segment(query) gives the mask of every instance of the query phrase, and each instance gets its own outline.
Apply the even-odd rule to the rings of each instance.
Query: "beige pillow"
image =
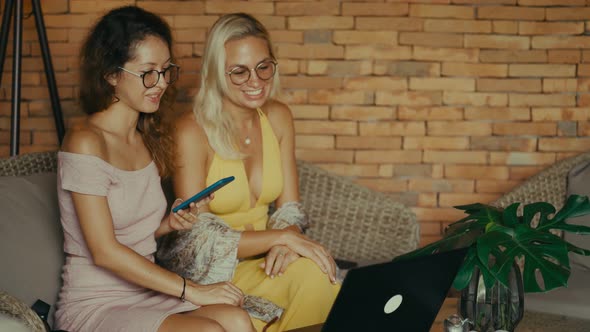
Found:
[[[586,161],[573,167],[568,174],[567,192],[567,196],[574,194],[586,196],[590,196],[590,162]],[[564,232],[564,239],[565,239],[572,244],[585,249],[590,249],[590,235],[579,235],[568,232]],[[576,254],[570,253],[570,261],[572,266],[579,267],[586,269],[590,269],[590,256],[583,256]],[[590,214],[574,218],[567,219],[568,223],[590,226]]]
[[[0,290],[0,331],[24,331],[45,332],[45,327],[40,317],[36,313],[20,300]]]

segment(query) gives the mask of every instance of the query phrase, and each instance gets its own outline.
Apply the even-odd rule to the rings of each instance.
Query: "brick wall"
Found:
[[[89,25],[106,9],[125,4],[135,4],[163,15],[173,27],[177,44],[175,50],[182,70],[178,108],[188,108],[197,87],[199,59],[208,28],[221,13],[245,11],[256,15],[270,30],[276,46],[284,90],[283,99],[290,104],[296,118],[297,156],[354,179],[362,184],[387,193],[413,207],[421,222],[423,243],[438,239],[445,224],[462,216],[452,206],[465,203],[492,201],[538,171],[560,159],[589,149],[590,85],[590,5],[589,0],[444,0],[344,1],[122,1],[42,0],[44,15],[64,114],[68,125],[82,117],[75,100],[77,92],[77,52]],[[21,152],[57,149],[57,142],[33,18],[24,22]],[[0,156],[9,155],[10,104],[12,49],[10,42],[0,89]],[[29,1],[25,1],[25,13],[30,11]]]

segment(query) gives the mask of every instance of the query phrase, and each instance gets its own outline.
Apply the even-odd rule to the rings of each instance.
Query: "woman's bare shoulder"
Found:
[[[193,112],[185,112],[178,117],[175,122],[175,130],[174,134],[176,138],[180,143],[184,141],[201,142],[208,142],[206,133],[200,124],[196,120],[195,116]]]
[[[273,126],[279,128],[290,127],[292,126],[293,118],[292,113],[289,107],[285,103],[275,100],[271,100],[265,105],[264,110],[269,120]]]
[[[75,124],[70,128],[69,128],[64,138],[61,149],[62,151],[96,156],[103,159],[107,156],[106,143],[104,137],[101,133],[100,129],[93,125],[87,120]]]

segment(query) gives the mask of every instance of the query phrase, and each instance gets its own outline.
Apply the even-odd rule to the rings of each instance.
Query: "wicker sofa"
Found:
[[[55,151],[21,155],[13,158],[0,159],[0,200],[3,211],[0,221],[0,264],[3,276],[0,280],[0,300],[10,298],[6,293],[18,298],[29,306],[38,298],[54,306],[60,283],[61,266],[63,261],[61,228],[56,193],[56,174],[57,164]],[[307,235],[328,247],[336,258],[355,261],[383,261],[417,248],[419,241],[419,226],[413,211],[385,195],[355,184],[347,178],[335,175],[306,162],[298,161],[302,202],[313,224]],[[0,302],[0,312],[7,311],[8,304]],[[17,313],[27,322],[25,313]],[[27,320],[32,329],[35,322]]]
[[[519,186],[492,203],[492,205],[504,208],[515,202],[520,202],[526,204],[542,201],[548,202],[555,206],[557,210],[561,209],[565,203],[568,191],[568,175],[573,168],[579,165],[590,161],[590,152],[561,160],[527,180]],[[590,308],[590,270],[580,265],[572,264],[571,274],[569,279],[567,288],[562,287],[546,293],[525,294],[525,310],[530,311],[587,319]],[[586,236],[584,248],[590,249],[590,236]],[[586,195],[590,194],[590,186],[586,191]]]

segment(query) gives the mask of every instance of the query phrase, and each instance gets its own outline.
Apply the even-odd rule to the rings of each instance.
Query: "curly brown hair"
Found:
[[[116,96],[114,87],[105,79],[114,74],[119,74],[125,63],[134,58],[134,53],[137,45],[149,36],[159,37],[168,45],[172,60],[172,35],[169,25],[159,16],[135,6],[125,6],[110,11],[99,20],[90,31],[82,47],[80,55],[80,102],[84,113],[91,114],[102,111],[118,100]],[[140,114],[137,129],[141,134],[145,144],[151,153],[162,177],[170,176],[174,168],[173,150],[174,146],[171,131],[171,126],[165,113],[171,113],[176,94],[174,87],[170,86],[166,90],[161,99],[159,112]]]

